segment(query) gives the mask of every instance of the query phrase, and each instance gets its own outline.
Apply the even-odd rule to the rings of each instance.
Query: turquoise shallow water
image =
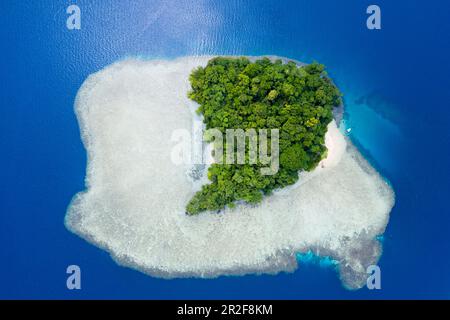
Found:
[[[195,1],[121,1],[101,2],[77,1],[82,13],[82,29],[70,32],[65,26],[66,2],[1,2],[0,9],[5,15],[0,21],[2,82],[0,123],[2,158],[2,192],[0,208],[0,240],[5,244],[0,252],[0,270],[3,277],[0,298],[320,298],[450,298],[450,257],[450,219],[448,213],[450,138],[448,127],[450,123],[448,79],[450,50],[448,13],[450,6],[446,1],[377,1],[382,10],[382,31],[370,31],[365,28],[367,2],[352,0],[342,3],[330,0],[308,1]],[[314,257],[295,273],[267,276],[223,277],[213,280],[184,279],[170,281],[148,277],[138,272],[117,266],[107,254],[67,231],[63,224],[66,208],[73,194],[84,188],[86,157],[73,109],[75,94],[86,77],[118,59],[128,56],[171,58],[179,56],[205,54],[265,55],[272,54],[289,57],[306,62],[316,60],[327,65],[329,73],[344,94],[346,128],[351,128],[350,138],[396,190],[396,204],[383,240],[384,252],[380,262],[382,273],[382,290],[347,291],[341,286],[333,264],[316,263]],[[70,264],[79,264],[83,271],[83,289],[76,292],[67,290],[65,268]]]
[[[338,262],[330,257],[326,256],[325,257],[316,255],[311,251],[306,252],[308,253],[301,254],[297,254],[297,260],[299,263],[303,265],[303,264],[316,265],[322,268],[335,268],[338,264]]]

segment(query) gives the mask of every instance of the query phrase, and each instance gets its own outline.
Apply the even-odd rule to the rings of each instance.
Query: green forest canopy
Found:
[[[260,171],[262,163],[250,164],[212,164],[208,170],[208,177],[211,183],[203,185],[201,190],[196,193],[186,206],[186,214],[195,214],[208,210],[219,210],[227,206],[233,207],[238,200],[248,203],[258,203],[275,189],[294,184],[298,179],[298,171],[303,170],[312,170],[325,155],[326,149],[324,139],[328,124],[332,119],[332,108],[340,104],[340,93],[324,71],[325,67],[317,62],[299,68],[295,62],[284,63],[279,59],[273,62],[266,57],[251,63],[246,57],[237,58],[217,57],[210,60],[206,67],[197,67],[190,75],[191,90],[188,97],[200,105],[197,111],[203,115],[207,129],[217,128],[225,135],[225,129],[279,129],[279,171],[273,175],[262,175]]]

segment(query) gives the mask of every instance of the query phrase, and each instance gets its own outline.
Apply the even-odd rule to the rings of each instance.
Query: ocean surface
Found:
[[[334,1],[328,0],[306,1],[181,1],[8,1],[0,2],[1,67],[0,108],[1,191],[0,196],[0,298],[60,298],[64,299],[93,298],[207,298],[300,299],[309,298],[368,299],[417,298],[450,298],[450,94],[448,77],[450,73],[450,3],[444,0],[416,1]],[[108,254],[69,232],[63,224],[66,209],[73,195],[84,188],[86,157],[73,107],[75,95],[88,75],[119,59],[130,56],[166,58],[203,54],[212,55],[280,55],[306,62],[318,61],[326,65],[330,75],[344,94],[345,108],[344,124],[351,139],[395,189],[396,200],[386,232],[382,238],[384,249],[379,265],[381,269],[381,290],[348,291],[341,286],[333,261],[307,256],[298,256],[303,263],[295,273],[287,274],[219,278],[211,280],[195,279],[166,280],[153,278],[134,270],[118,266]],[[379,4],[382,14],[382,30],[366,29],[366,7],[371,4]],[[66,289],[66,267],[72,264],[80,265],[82,274],[82,290]],[[68,30],[66,7],[75,2],[81,8],[81,30]]]

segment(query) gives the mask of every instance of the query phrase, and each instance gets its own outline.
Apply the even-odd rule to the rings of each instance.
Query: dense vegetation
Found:
[[[207,129],[216,128],[225,133],[225,129],[279,129],[279,171],[273,175],[262,175],[260,171],[262,164],[214,164],[209,167],[208,176],[211,183],[204,185],[189,202],[186,209],[188,214],[195,214],[207,210],[219,210],[227,206],[233,207],[238,200],[250,203],[257,203],[274,189],[293,184],[298,180],[298,170],[312,170],[325,155],[324,137],[329,123],[332,119],[332,108],[340,103],[340,93],[327,76],[323,65],[315,63],[299,68],[294,62],[282,63],[281,59],[273,62],[267,58],[251,62],[246,58],[230,58],[218,57],[210,60],[205,68],[201,67],[194,70],[190,76],[192,90],[188,96],[200,105],[198,112],[203,114]]]

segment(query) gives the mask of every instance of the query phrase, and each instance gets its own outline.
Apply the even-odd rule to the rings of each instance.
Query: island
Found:
[[[87,152],[86,189],[74,195],[66,213],[65,224],[68,229],[111,254],[115,262],[153,276],[170,279],[184,277],[214,278],[219,276],[292,272],[303,263],[298,254],[309,253],[332,260],[344,286],[353,290],[366,285],[368,267],[377,263],[383,250],[379,237],[384,233],[395,198],[393,188],[370,164],[343,133],[335,106],[340,103],[340,94],[319,63],[307,65],[281,57],[234,57],[188,56],[169,60],[129,58],[118,61],[89,76],[78,91],[75,101],[75,111],[79,124],[82,140]],[[242,125],[246,128],[267,129],[267,155],[272,156],[272,142],[277,136],[271,129],[278,129],[279,155],[279,166],[274,168],[268,163],[247,163],[250,147],[245,147],[244,163],[239,165],[199,161],[212,152],[208,147],[215,144],[205,132],[218,127],[219,134]],[[225,70],[230,83],[221,83]],[[276,169],[268,173],[255,169]],[[226,142],[224,149],[235,149]],[[209,82],[217,76],[216,84]]]

